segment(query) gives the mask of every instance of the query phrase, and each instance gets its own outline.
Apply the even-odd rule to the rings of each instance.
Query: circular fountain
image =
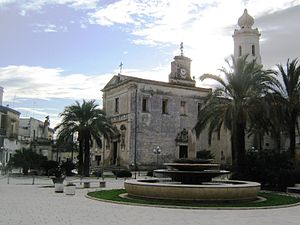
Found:
[[[186,200],[203,201],[240,201],[257,199],[257,195],[260,189],[260,184],[255,182],[231,180],[212,180],[213,178],[230,173],[229,171],[221,170],[219,168],[219,164],[211,163],[211,160],[200,160],[196,161],[185,162],[165,163],[166,169],[154,170],[155,174],[159,174],[165,177],[169,177],[172,179],[155,179],[133,180],[124,181],[125,188],[129,196],[133,196],[146,198],[157,199]]]

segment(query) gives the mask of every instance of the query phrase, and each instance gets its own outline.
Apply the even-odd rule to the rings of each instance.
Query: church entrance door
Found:
[[[112,164],[115,165],[117,164],[117,152],[118,142],[116,141],[114,142],[113,143],[113,159]]]
[[[180,145],[182,146],[179,146],[179,158],[188,158],[188,146],[184,145]]]

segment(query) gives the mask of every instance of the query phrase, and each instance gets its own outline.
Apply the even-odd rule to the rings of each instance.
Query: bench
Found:
[[[106,183],[105,181],[93,180],[83,180],[79,181],[81,185],[82,182],[83,184],[83,188],[89,188],[91,187],[91,183],[99,183],[99,187],[102,188],[106,187]]]

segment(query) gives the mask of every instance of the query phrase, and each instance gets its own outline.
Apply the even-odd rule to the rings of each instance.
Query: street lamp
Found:
[[[156,168],[158,168],[158,159],[160,152],[161,154],[161,150],[160,146],[158,146],[153,149],[153,153],[156,154]]]

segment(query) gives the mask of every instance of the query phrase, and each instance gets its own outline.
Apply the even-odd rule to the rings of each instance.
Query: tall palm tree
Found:
[[[93,138],[99,146],[101,143],[101,139],[102,135],[107,139],[115,132],[114,128],[108,119],[107,119],[103,110],[99,109],[97,105],[94,100],[88,101],[83,100],[83,103],[81,104],[77,101],[73,105],[66,107],[64,111],[60,115],[62,118],[62,122],[54,129],[58,129],[58,136],[66,136],[73,135],[77,133],[78,137],[79,145],[79,169],[81,169],[83,164],[83,171],[84,176],[89,176],[90,158],[90,145]]]
[[[238,170],[242,169],[245,155],[245,138],[247,123],[254,121],[257,116],[257,108],[262,106],[262,97],[272,88],[272,84],[276,81],[272,75],[272,71],[266,71],[262,70],[262,66],[258,65],[255,60],[251,62],[247,62],[247,56],[244,56],[235,61],[233,57],[231,57],[231,63],[228,59],[226,61],[230,69],[222,68],[220,70],[224,77],[210,74],[205,74],[200,77],[201,80],[211,79],[218,83],[218,87],[213,90],[210,95],[206,97],[204,106],[200,111],[198,121],[195,127],[196,133],[198,136],[207,126],[210,139],[214,131],[220,133],[221,128],[224,127],[230,130],[231,134],[231,139],[233,162],[237,167]]]
[[[275,71],[275,74],[279,76],[278,78],[281,84],[275,94],[281,97],[277,103],[284,107],[285,111],[285,120],[287,124],[290,142],[290,154],[291,158],[295,157],[296,132],[296,128],[298,127],[297,119],[300,113],[300,65],[298,65],[298,58],[291,61],[288,60],[285,67],[280,64],[277,65],[278,71]]]

